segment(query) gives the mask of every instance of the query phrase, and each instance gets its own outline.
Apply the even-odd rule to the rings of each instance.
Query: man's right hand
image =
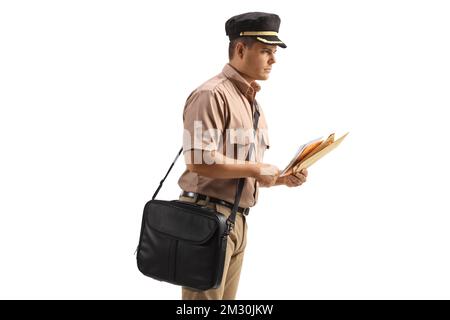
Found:
[[[270,187],[274,185],[277,180],[280,173],[280,171],[276,166],[264,163],[258,163],[258,166],[259,172],[255,177],[256,179],[259,183],[261,187]]]

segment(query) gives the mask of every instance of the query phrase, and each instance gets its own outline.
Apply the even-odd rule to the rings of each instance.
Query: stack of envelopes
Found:
[[[334,149],[339,145],[348,134],[348,132],[335,141],[335,134],[333,133],[329,135],[327,139],[323,140],[320,138],[313,140],[306,144],[302,145],[296,155],[290,163],[282,172],[280,175],[281,176],[289,175],[300,171],[304,168],[307,168]]]

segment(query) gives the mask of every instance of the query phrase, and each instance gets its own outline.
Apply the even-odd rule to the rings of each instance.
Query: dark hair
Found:
[[[232,59],[234,55],[234,51],[238,42],[242,42],[246,47],[251,48],[253,45],[257,40],[253,37],[243,36],[245,37],[239,37],[235,39],[230,41],[229,46],[228,54],[229,56],[229,60],[231,60]]]

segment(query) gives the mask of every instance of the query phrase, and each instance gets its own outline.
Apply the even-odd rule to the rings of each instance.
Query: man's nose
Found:
[[[270,59],[269,62],[270,66],[271,65],[277,62],[276,61],[275,55],[272,54]]]

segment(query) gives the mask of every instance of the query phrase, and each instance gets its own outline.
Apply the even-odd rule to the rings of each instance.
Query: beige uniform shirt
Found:
[[[262,110],[259,105],[255,105],[260,114],[256,135],[254,137],[253,122],[253,111],[255,95],[261,88],[256,82],[248,83],[230,64],[226,64],[221,73],[204,83],[191,93],[186,102],[183,115],[184,128],[183,143],[183,152],[196,149],[220,152],[227,157],[244,161],[252,143],[255,142],[256,154],[254,149],[251,161],[262,162],[265,149],[269,148],[269,143],[266,120]],[[234,203],[237,183],[237,179],[212,179],[186,170],[181,176],[178,183],[182,190],[199,193]],[[258,185],[253,178],[246,178],[239,206],[244,207],[250,207],[256,205],[258,194]]]

